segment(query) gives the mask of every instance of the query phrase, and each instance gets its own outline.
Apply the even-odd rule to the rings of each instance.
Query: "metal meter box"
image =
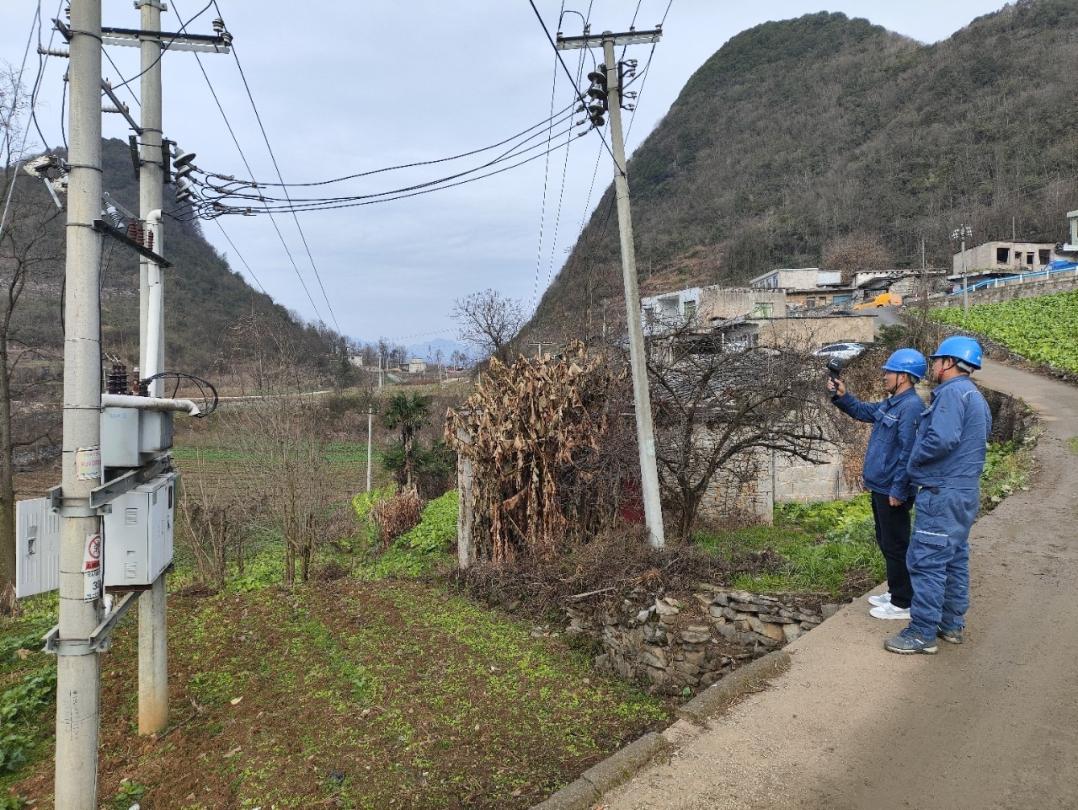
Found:
[[[139,453],[140,449],[140,413],[137,409],[114,407],[107,407],[102,410],[101,421],[101,447],[103,467],[138,467],[140,463]]]
[[[173,439],[173,413],[120,407],[104,407],[101,417],[101,437],[102,465],[106,468],[138,468],[142,463],[172,447]]]
[[[112,502],[111,513],[104,516],[104,556],[103,563],[105,587],[137,587],[151,585],[170,564],[173,557],[173,530],[177,473],[173,472],[160,476],[127,492]]]
[[[48,498],[27,499],[16,503],[16,597],[21,598],[56,590],[59,585],[60,516],[49,508]]]

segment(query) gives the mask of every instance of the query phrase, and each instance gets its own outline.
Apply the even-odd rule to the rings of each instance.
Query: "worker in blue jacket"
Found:
[[[982,365],[982,349],[973,338],[958,336],[945,339],[932,356],[932,374],[939,383],[922,418],[908,464],[910,482],[920,487],[907,562],[914,591],[909,625],[901,633],[885,642],[885,649],[898,653],[936,653],[937,637],[954,644],[963,643],[964,616],[969,605],[969,532],[979,509],[980,483],[992,421],[988,404],[969,376]]]
[[[877,542],[885,560],[889,590],[886,594],[870,596],[870,614],[875,618],[909,620],[913,594],[906,559],[910,538],[910,512],[915,493],[911,487],[906,467],[924,405],[914,387],[927,372],[927,361],[921,353],[911,348],[903,348],[893,352],[882,367],[887,399],[874,403],[862,402],[848,392],[842,379],[831,378],[828,383],[834,405],[855,419],[873,424],[863,465],[864,484],[870,493]]]

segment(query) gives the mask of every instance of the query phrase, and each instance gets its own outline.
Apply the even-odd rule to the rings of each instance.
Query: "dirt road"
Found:
[[[966,645],[943,645],[936,656],[897,656],[882,650],[882,640],[904,624],[871,619],[861,599],[788,647],[795,663],[769,690],[753,695],[677,752],[671,761],[653,764],[604,800],[610,810],[673,808],[947,808],[1077,808],[1078,802],[1078,457],[1067,441],[1078,436],[1078,388],[992,363],[978,377],[983,384],[1022,397],[1040,412],[1045,430],[1036,453],[1039,468],[1029,491],[1015,494],[975,525],[972,535],[972,597]]]

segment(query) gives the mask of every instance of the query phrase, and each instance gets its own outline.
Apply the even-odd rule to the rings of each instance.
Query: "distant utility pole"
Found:
[[[526,345],[531,345],[536,347],[537,351],[536,358],[541,360],[543,355],[542,348],[544,346],[553,346],[557,344],[553,341],[532,341]]]
[[[969,308],[967,272],[966,239],[972,237],[972,230],[970,226],[966,224],[960,224],[952,233],[952,240],[960,240],[961,273],[962,283],[963,308],[964,312],[968,312]]]
[[[94,810],[97,805],[97,755],[100,719],[100,662],[90,639],[101,618],[101,571],[94,578],[84,565],[91,547],[101,548],[101,521],[90,503],[91,492],[101,481],[100,431],[101,388],[99,271],[102,249],[101,234],[92,226],[101,209],[102,191],[101,156],[101,0],[71,0],[69,151],[70,172],[66,231],[64,380],[61,500],[61,532],[57,653],[55,807],[70,810]]]
[[[597,85],[589,94],[599,98],[605,97],[604,111],[609,112],[625,298],[640,466],[642,497],[650,544],[656,548],[664,548],[665,540],[657,467],[654,431],[641,318],[640,303],[631,216],[621,112],[623,64],[616,62],[614,50],[616,46],[638,43],[655,43],[661,38],[661,29],[615,34],[607,31],[598,36],[587,34],[577,37],[557,37],[557,47],[561,50],[602,46],[606,65],[599,67],[606,76],[592,74]]]
[[[368,426],[367,447],[366,470],[366,491],[370,493],[372,484],[372,434],[373,412],[373,406],[369,404],[368,409]]]

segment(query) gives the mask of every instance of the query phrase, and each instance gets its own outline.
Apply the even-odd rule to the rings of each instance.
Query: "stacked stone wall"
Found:
[[[779,648],[817,626],[839,606],[822,602],[822,598],[802,595],[764,595],[703,585],[699,591],[684,599],[652,594],[640,588],[620,603],[590,606],[577,604],[566,607],[569,623],[566,633],[590,639],[602,647],[594,662],[598,669],[636,681],[661,694],[681,694],[710,686],[743,663]]]

